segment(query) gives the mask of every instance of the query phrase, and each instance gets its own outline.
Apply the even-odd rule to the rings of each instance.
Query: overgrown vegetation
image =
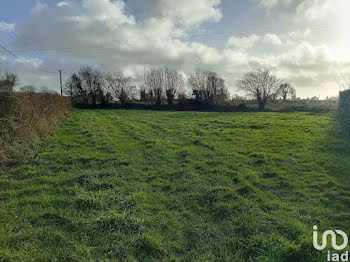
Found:
[[[350,141],[345,139],[340,128],[330,114],[295,113],[222,113],[90,110],[75,110],[64,121],[56,133],[37,145],[35,155],[15,170],[0,177],[0,261],[22,260],[49,261],[294,261],[324,261],[325,255],[315,250],[312,245],[312,225],[318,225],[320,232],[332,228],[338,228],[350,233],[349,215],[350,211]]]
[[[341,92],[340,93],[339,101],[338,116],[339,120],[344,130],[347,134],[350,134],[350,90],[346,90]]]
[[[59,96],[55,94],[43,93],[37,94],[33,92],[27,92],[19,93],[12,91],[17,81],[17,76],[12,74],[7,74],[0,79],[0,173],[6,167],[13,164],[20,158],[24,156],[23,151],[23,147],[17,149],[17,144],[24,141],[32,137],[42,137],[48,134],[57,121],[63,114],[67,113],[70,107],[70,102],[69,98]]]

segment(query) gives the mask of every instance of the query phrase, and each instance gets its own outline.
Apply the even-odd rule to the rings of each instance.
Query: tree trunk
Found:
[[[172,92],[170,91],[172,90],[166,90],[166,92],[168,103],[169,106],[173,106],[174,104],[174,96]]]
[[[158,97],[157,95],[156,100],[156,105],[159,106],[161,105],[162,101],[161,97]]]

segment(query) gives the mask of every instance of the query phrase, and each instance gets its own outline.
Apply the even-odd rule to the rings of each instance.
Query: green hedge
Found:
[[[350,135],[350,90],[345,90],[347,91],[340,92],[340,98],[338,112],[338,118],[342,126],[347,134]]]

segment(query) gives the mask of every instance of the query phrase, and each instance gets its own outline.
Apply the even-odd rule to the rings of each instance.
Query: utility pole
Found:
[[[62,70],[59,70],[60,78],[60,84],[61,92],[61,96],[63,96],[63,92],[62,83]]]

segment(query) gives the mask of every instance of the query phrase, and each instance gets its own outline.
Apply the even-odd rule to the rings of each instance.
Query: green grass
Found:
[[[315,223],[321,230],[338,228],[350,234],[350,143],[342,134],[333,117],[329,114],[291,113],[220,113],[75,110],[63,122],[53,135],[38,144],[33,156],[15,170],[0,177],[0,261],[212,261],[321,261],[326,258],[312,247],[312,227]]]

